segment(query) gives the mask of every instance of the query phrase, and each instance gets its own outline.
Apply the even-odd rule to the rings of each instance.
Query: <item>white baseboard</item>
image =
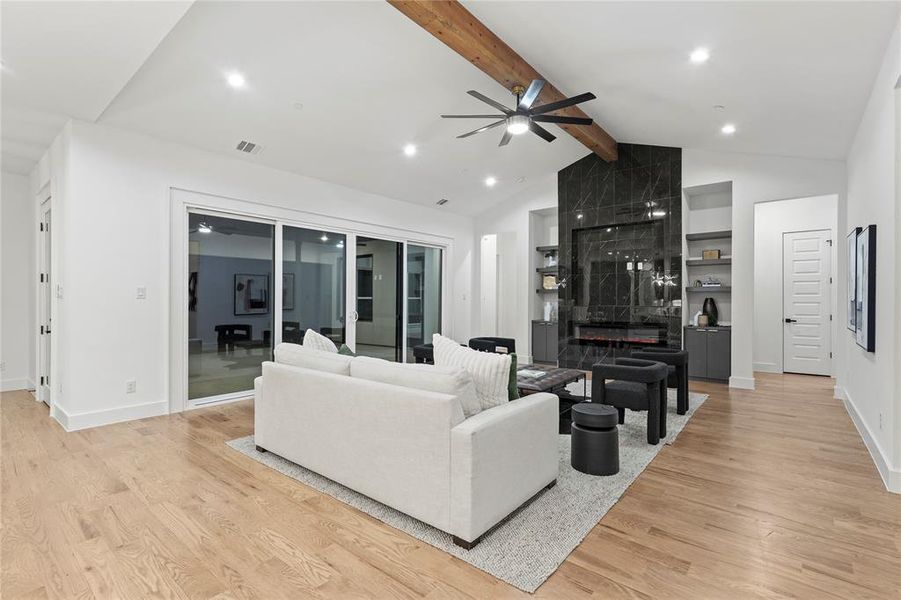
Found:
[[[67,413],[62,407],[56,406],[52,407],[51,414],[63,427],[67,431],[74,431],[127,421],[169,414],[168,401],[163,400],[155,402],[84,413],[72,414]]]
[[[774,363],[762,362],[753,362],[753,368],[755,372],[778,373],[782,373],[783,371],[779,366]]]
[[[752,390],[756,389],[755,388],[755,379],[752,377],[745,377],[731,376],[729,379],[729,387],[732,388]]]
[[[16,378],[14,379],[6,379],[0,380],[0,392],[6,392],[11,391],[33,389],[32,383],[26,378]]]
[[[848,393],[846,389],[836,386],[835,396],[842,399],[847,412],[858,431],[880,475],[887,490],[896,493],[901,493],[901,470],[894,468],[878,441],[860,415],[853,400]]]

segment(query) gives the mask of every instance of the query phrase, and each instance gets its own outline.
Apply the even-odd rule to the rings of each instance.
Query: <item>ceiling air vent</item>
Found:
[[[244,140],[242,140],[237,144],[236,149],[239,151],[250,154],[257,154],[261,151],[262,147],[258,144]]]
[[[446,199],[442,198],[435,203],[440,206],[441,206],[447,203],[449,201]]]

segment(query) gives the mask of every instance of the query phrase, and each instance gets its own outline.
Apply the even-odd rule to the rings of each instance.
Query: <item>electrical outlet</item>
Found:
[[[147,288],[142,286],[138,287],[137,286],[136,297],[138,299],[142,299],[140,300],[146,299],[147,295]]]
[[[136,391],[136,381],[134,380],[129,380],[127,381],[126,382],[126,393],[135,393]]]
[[[883,428],[883,415],[880,411],[879,416],[879,429],[882,430]]]

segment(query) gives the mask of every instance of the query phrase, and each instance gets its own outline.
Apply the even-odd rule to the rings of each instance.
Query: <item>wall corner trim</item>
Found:
[[[853,400],[844,388],[840,389],[844,406],[848,414],[858,431],[885,486],[888,491],[901,494],[901,470],[895,468],[862,418]],[[840,392],[836,385],[836,395]]]
[[[51,416],[59,422],[65,430],[69,432],[122,422],[145,418],[165,415],[169,413],[169,404],[167,400],[158,401],[84,413],[70,414],[57,405],[51,409]]]
[[[745,377],[731,376],[729,379],[729,387],[731,388],[751,390],[755,390],[755,379],[752,377]]]

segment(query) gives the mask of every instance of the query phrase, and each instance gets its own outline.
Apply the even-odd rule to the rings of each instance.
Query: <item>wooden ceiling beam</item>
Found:
[[[563,100],[567,97],[457,1],[413,0],[387,0],[390,4],[500,84],[509,91],[518,84],[526,88],[533,79],[543,79],[546,83],[535,106]],[[590,126],[557,125],[606,161],[615,161],[617,157],[617,142],[596,122]],[[569,116],[590,118],[577,105],[552,113]]]

